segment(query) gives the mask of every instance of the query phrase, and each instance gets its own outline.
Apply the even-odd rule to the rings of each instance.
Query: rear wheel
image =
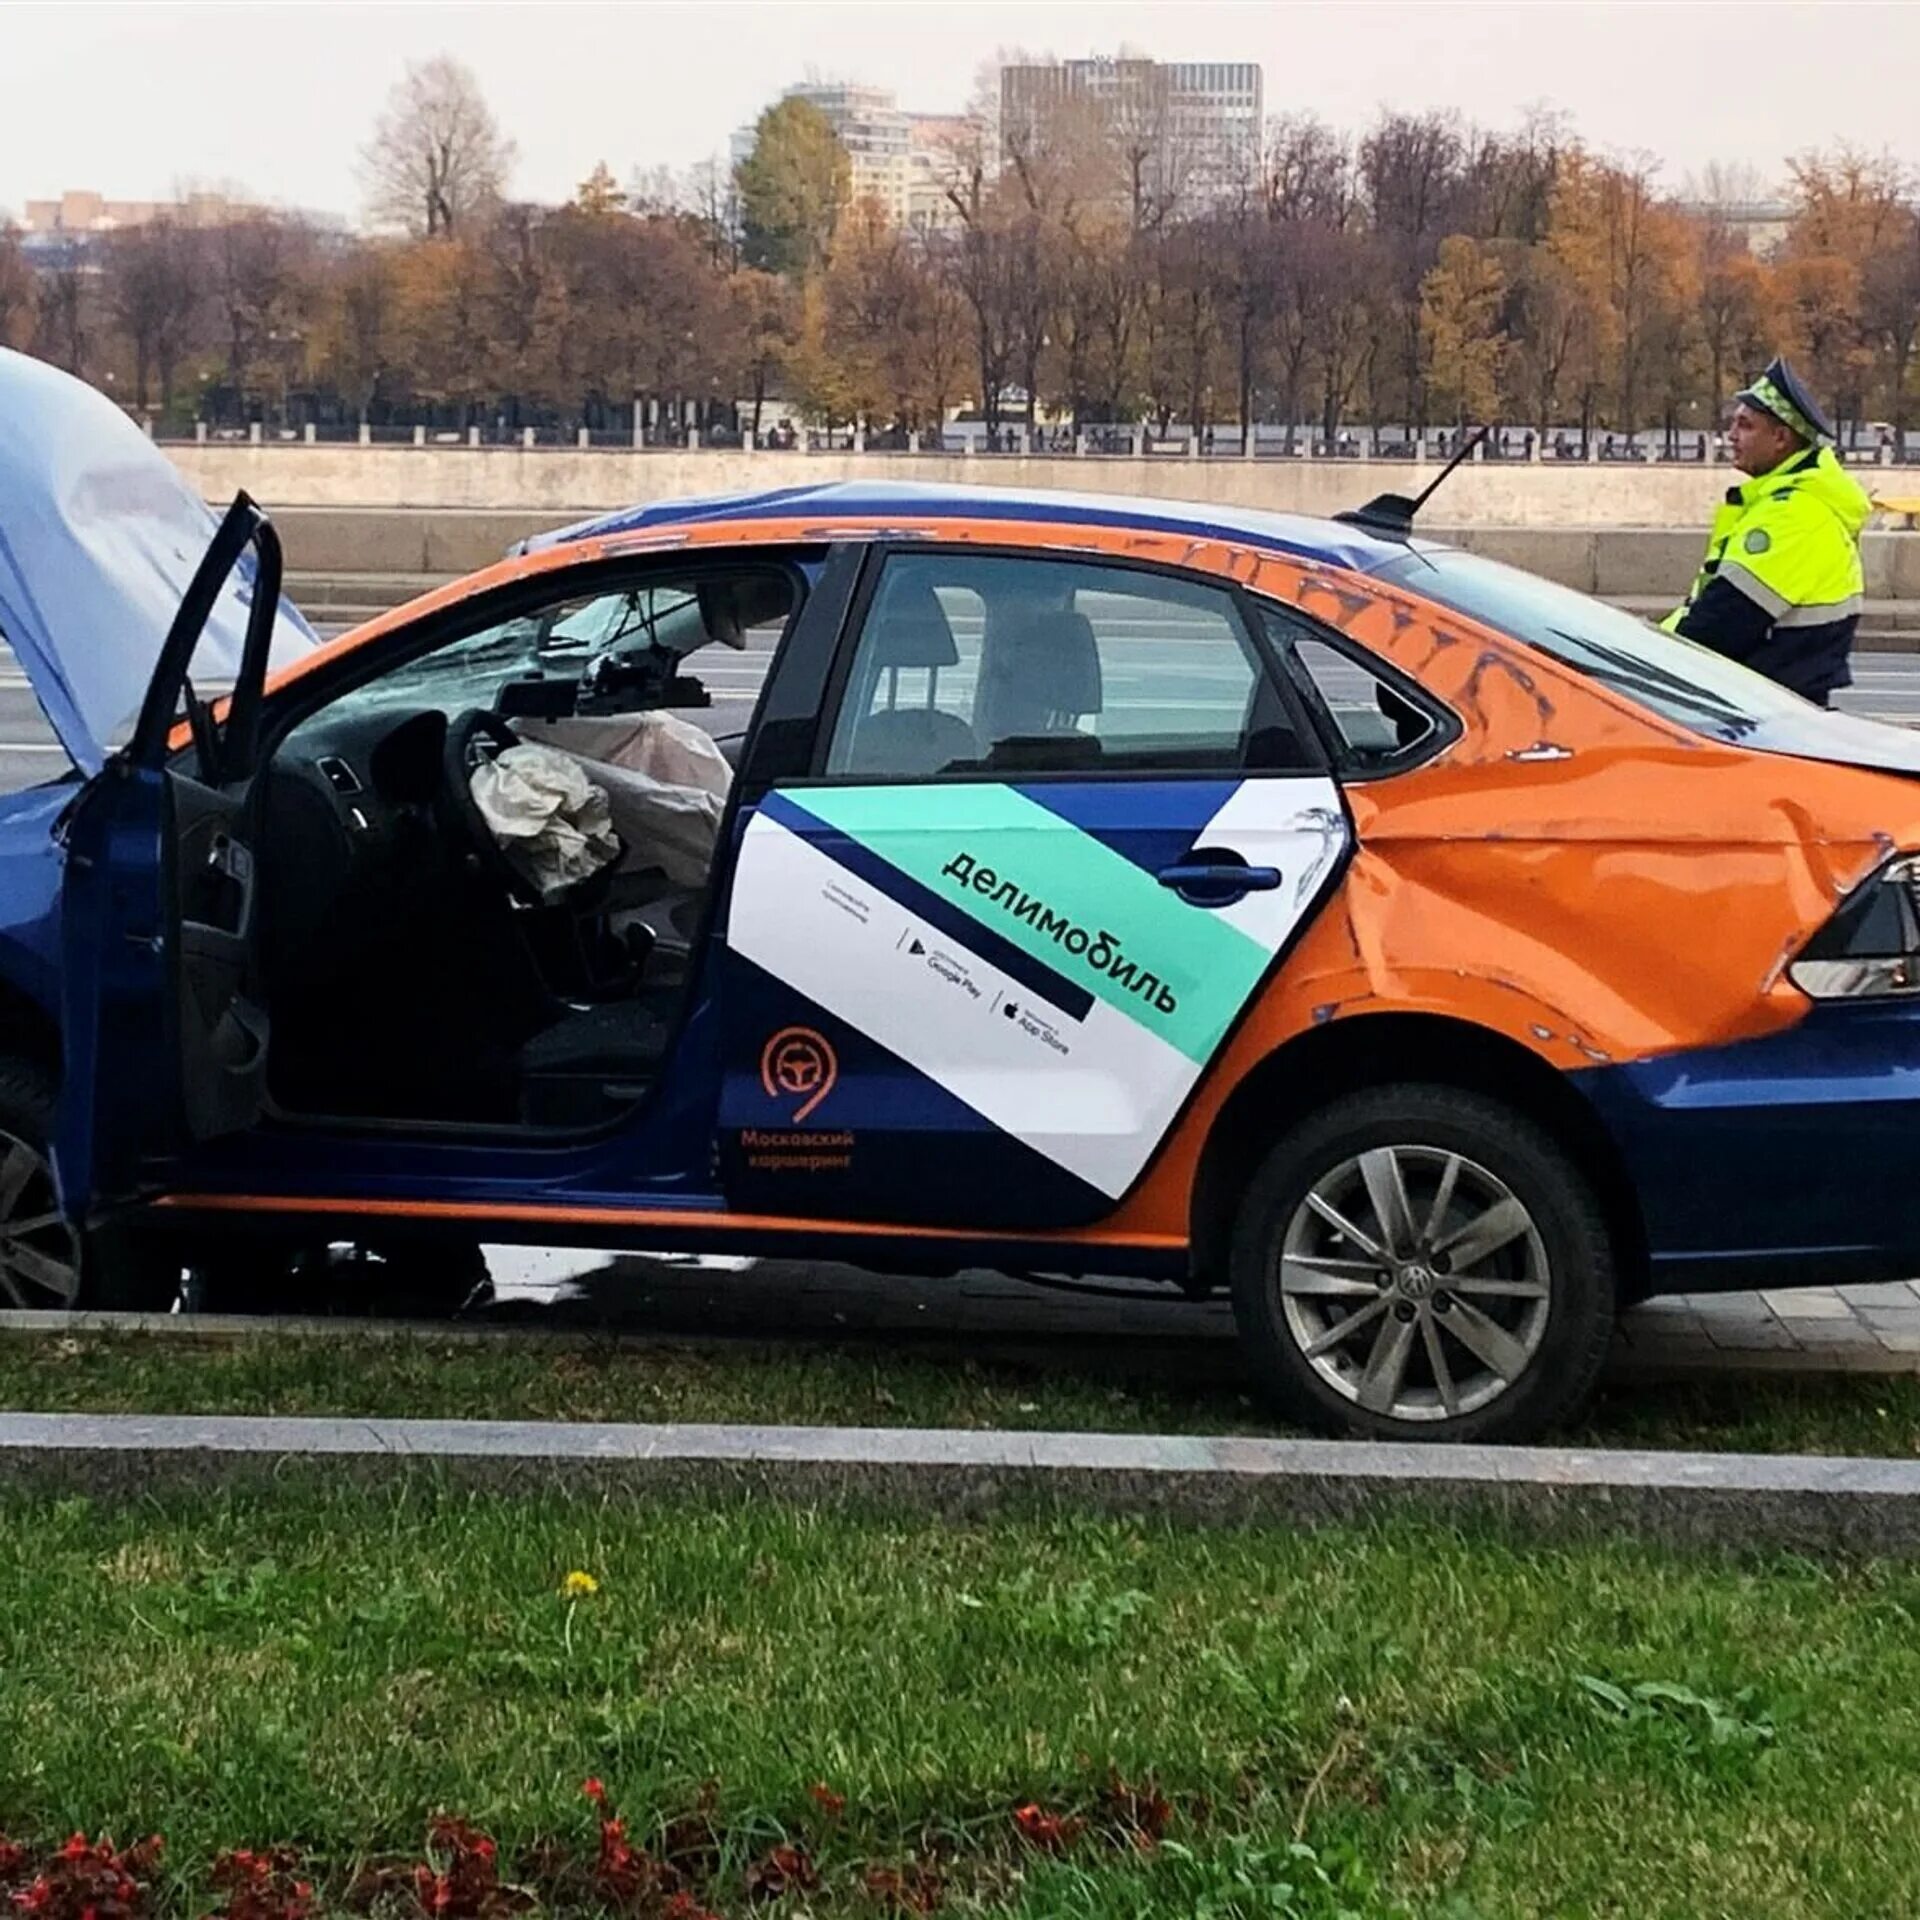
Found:
[[[0,1058],[0,1311],[165,1311],[173,1305],[179,1291],[180,1271],[177,1257],[164,1241],[117,1225],[81,1235],[59,1213],[48,1151],[56,1095],[51,1077],[36,1062],[10,1055]]]
[[[1616,1309],[1610,1235],[1591,1186],[1556,1141],[1528,1117],[1484,1096],[1449,1087],[1418,1084],[1367,1089],[1337,1100],[1280,1140],[1249,1185],[1234,1232],[1231,1279],[1237,1324],[1262,1385],[1285,1418],[1318,1431],[1403,1440],[1521,1440],[1568,1420],[1586,1403],[1607,1354]]]

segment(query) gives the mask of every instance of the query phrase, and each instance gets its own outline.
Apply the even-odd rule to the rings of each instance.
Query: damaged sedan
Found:
[[[842,483],[639,507],[536,539],[502,562],[322,646],[282,595],[275,530],[246,498],[217,519],[107,400],[45,366],[0,353],[0,627],[75,763],[71,775],[0,803],[0,1306],[165,1305],[184,1266],[244,1265],[264,1306],[295,1295],[303,1248],[346,1240],[462,1254],[485,1239],[829,1258],[893,1270],[1136,1276],[1231,1299],[1250,1363],[1283,1417],[1321,1431],[1414,1439],[1524,1439],[1569,1419],[1592,1391],[1621,1305],[1661,1292],[1897,1277],[1920,1268],[1920,1219],[1897,1172],[1920,1084],[1920,746],[1900,731],[1816,710],[1748,671],[1576,593],[1417,537],[1389,512],[1330,521],[1133,498]],[[745,730],[713,735],[703,671],[744,645],[770,657]]]

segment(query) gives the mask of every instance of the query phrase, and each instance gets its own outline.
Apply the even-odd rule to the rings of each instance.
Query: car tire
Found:
[[[1319,1433],[1406,1441],[1524,1441],[1569,1421],[1587,1403],[1607,1354],[1617,1309],[1612,1237],[1592,1186],[1560,1144],[1530,1117],[1494,1099],[1445,1085],[1405,1084],[1358,1090],[1335,1100],[1281,1138],[1250,1180],[1234,1225],[1230,1258],[1233,1305],[1240,1336],[1260,1387],[1284,1420]]]
[[[56,1090],[53,1078],[41,1064],[20,1056],[0,1056],[0,1311],[168,1311],[178,1296],[181,1271],[177,1250],[165,1239],[118,1223],[82,1235],[58,1217],[48,1148],[55,1117]]]

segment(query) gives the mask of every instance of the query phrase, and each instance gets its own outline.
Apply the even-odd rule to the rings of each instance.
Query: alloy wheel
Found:
[[[80,1237],[58,1211],[51,1168],[43,1153],[15,1136],[0,1130],[0,1308],[66,1310],[76,1305],[81,1285]]]
[[[1524,1376],[1547,1330],[1553,1279],[1541,1235],[1528,1209],[1498,1175],[1456,1151],[1412,1144],[1375,1147],[1341,1161],[1312,1186],[1291,1215],[1273,1275],[1288,1332],[1318,1377],[1337,1394],[1375,1416],[1430,1423],[1474,1413],[1502,1396]]]

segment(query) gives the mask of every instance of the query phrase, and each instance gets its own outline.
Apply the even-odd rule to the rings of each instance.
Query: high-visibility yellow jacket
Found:
[[[1743,662],[1823,704],[1833,688],[1851,684],[1847,658],[1862,605],[1863,583],[1859,536],[1870,511],[1869,497],[1827,448],[1807,448],[1771,471],[1730,488],[1712,523],[1704,563],[1683,603],[1660,624]]]

